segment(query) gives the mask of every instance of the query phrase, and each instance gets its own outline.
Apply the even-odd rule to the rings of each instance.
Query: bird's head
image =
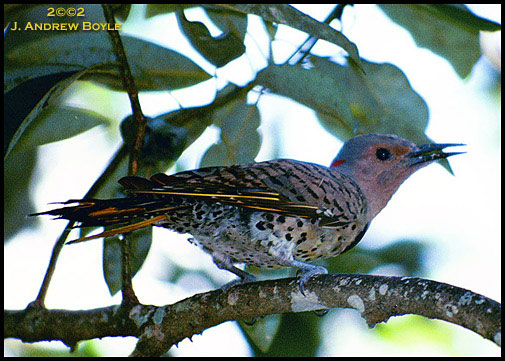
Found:
[[[432,144],[418,145],[394,135],[372,134],[355,136],[346,142],[332,163],[334,169],[353,178],[367,198],[371,219],[383,208],[400,185],[412,174],[419,169],[439,159],[443,159],[462,152],[455,152],[445,153],[441,151],[445,148],[452,146],[459,146],[464,144]]]

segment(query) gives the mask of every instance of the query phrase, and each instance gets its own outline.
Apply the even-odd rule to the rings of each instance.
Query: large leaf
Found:
[[[100,32],[67,32],[54,35],[25,43],[19,46],[6,47],[4,74],[5,78],[4,91],[8,90],[22,82],[32,78],[57,72],[80,70],[99,64],[104,65],[90,69],[87,73],[85,79],[97,81],[105,84],[115,90],[124,90],[123,83],[112,47],[106,33]],[[157,90],[168,90],[190,86],[210,78],[211,77],[191,60],[177,53],[147,41],[129,36],[123,35],[122,40],[130,66],[138,91]]]
[[[247,163],[252,163],[258,152],[261,144],[261,139],[257,129],[260,124],[260,119],[259,112],[256,105],[247,105],[245,96],[231,103],[230,103],[216,111],[213,115],[214,122],[221,128],[221,134],[219,142],[211,146],[202,158],[200,163],[200,167],[220,165],[227,165]]]
[[[108,120],[98,113],[84,109],[66,106],[47,106],[43,110],[25,130],[22,137],[20,137],[16,145],[16,150],[28,150],[34,147],[68,138],[79,134],[96,126],[108,124]]]
[[[312,67],[307,69],[299,65],[292,66],[288,65],[276,66],[270,65],[258,74],[257,83],[265,86],[277,94],[289,97],[315,110],[322,125],[330,132],[344,141],[358,134],[375,133],[395,134],[419,144],[432,142],[424,133],[428,123],[428,109],[426,103],[411,87],[407,79],[401,70],[390,64],[378,64],[361,60],[361,66],[365,73],[351,65],[343,66],[335,63],[326,58],[311,56]],[[439,162],[450,171],[449,163],[444,159]]]
[[[24,82],[4,95],[4,156],[6,155],[8,146],[24,120],[41,99],[43,98],[50,89],[61,81],[75,74],[74,72],[61,73],[53,74],[37,78]]]
[[[279,356],[283,357],[306,356],[315,356],[317,350],[320,344],[321,338],[320,326],[321,322],[321,318],[316,316],[313,312],[305,312],[301,313],[292,313],[282,314],[280,326],[269,349],[265,352],[260,349],[257,344],[246,334],[256,356]]]
[[[452,22],[461,28],[474,33],[480,31],[489,31],[489,32],[501,30],[501,25],[492,21],[480,17],[471,12],[465,5],[459,4],[443,4],[434,3],[430,4],[417,4],[426,11],[430,12],[435,16],[447,21]]]
[[[4,93],[25,81],[49,74],[83,70],[97,64],[117,62],[107,31],[83,31],[83,23],[104,24],[105,20],[101,6],[97,4],[80,4],[74,8],[82,8],[85,14],[85,19],[77,16],[65,18],[65,24],[78,30],[56,31],[12,31],[15,27],[23,29],[29,24],[32,28],[35,24],[62,25],[61,17],[48,17],[48,7],[39,5],[33,6],[9,6],[5,16],[16,22],[10,23],[4,39]],[[193,62],[179,54],[145,40],[122,35],[125,51],[139,90],[167,90],[189,86],[211,77]],[[109,65],[109,67],[94,68],[90,78],[104,82],[114,89],[123,90],[122,80],[117,65]],[[116,6],[115,11],[125,14],[130,6]]]
[[[83,123],[75,122],[73,117],[63,124],[62,131],[59,128],[57,132],[46,127],[45,122],[48,116],[58,117],[58,114],[54,110],[59,101],[62,94],[72,83],[82,75],[82,73],[77,73],[67,78],[60,81],[48,91],[30,112],[18,127],[11,139],[5,152],[4,159],[6,159],[19,141],[24,138],[25,142],[25,146],[32,141],[28,138],[34,137],[38,138],[35,145],[40,145],[45,143],[64,139],[70,137],[95,126],[102,122],[103,118],[99,119],[98,114],[82,117]],[[49,122],[59,121],[54,118],[49,117]],[[10,122],[10,119],[5,119],[6,123]],[[47,133],[44,135],[39,133]]]
[[[247,19],[247,15],[234,12],[226,11],[219,9],[203,9],[208,15],[211,20],[225,33],[233,33],[239,39],[243,42],[245,38],[248,23]]]
[[[195,21],[189,21],[185,16],[184,12],[181,8],[177,13],[178,22],[182,30],[192,44],[206,59],[217,67],[221,67],[233,60],[241,56],[245,51],[245,46],[243,42],[247,25],[247,19],[245,15],[234,13],[226,14],[226,11],[209,11],[209,15],[212,14],[212,19],[220,25],[223,34],[217,37],[212,37],[208,29],[203,23]]]
[[[4,228],[3,233],[5,242],[24,227],[31,227],[35,225],[38,220],[34,217],[26,217],[26,215],[36,212],[35,208],[31,199],[31,183],[37,159],[37,151],[34,149],[23,152],[14,152],[4,163],[4,197],[3,201],[4,209]]]
[[[219,126],[223,125],[222,119],[231,116],[246,120],[248,114],[240,113],[241,109],[247,111],[255,109],[254,107],[241,107],[241,100],[236,103],[237,99],[245,99],[248,88],[241,88],[230,84],[218,92],[213,103],[203,106],[182,109],[163,114],[147,120],[147,125],[142,152],[142,161],[149,163],[159,162],[164,164],[166,171],[187,147],[192,144],[204,131],[213,122]],[[121,124],[121,133],[126,144],[130,146],[134,143],[135,129],[132,117],[128,116]],[[228,133],[234,130],[234,126],[226,125],[227,129],[222,134],[229,137],[242,137],[245,135]],[[255,119],[252,124],[254,130],[259,126]],[[255,145],[248,150],[255,149]],[[257,113],[252,115],[257,117]]]
[[[343,119],[325,111],[315,108],[321,122],[326,129],[335,134],[341,139],[346,140],[355,135],[374,132],[395,134],[419,144],[429,142],[424,132],[428,122],[428,109],[425,102],[411,87],[406,77],[400,69],[390,64],[379,64],[360,60],[365,73],[358,71],[352,67],[339,65],[323,58],[311,57],[314,67],[324,73],[338,80],[341,84],[345,84],[345,93],[348,105],[356,122],[343,122]]]
[[[481,54],[479,42],[479,30],[491,31],[502,29],[499,25],[474,15],[463,4],[379,4],[380,8],[394,21],[408,30],[412,35],[419,46],[425,47],[437,54],[446,58],[453,66],[460,77],[466,77],[471,71]]]
[[[122,259],[121,242],[124,242],[116,237],[105,239],[104,241],[103,260],[103,270],[105,279],[111,295],[116,294],[122,287]],[[152,242],[152,227],[137,230],[125,236],[130,238],[131,272],[132,278],[139,270],[146,258]]]
[[[347,99],[345,83],[338,77],[322,69],[315,67],[308,69],[300,65],[271,65],[258,73],[256,82],[266,87],[274,93],[288,97],[321,113],[333,117],[336,121],[340,122],[351,130],[355,121]]]
[[[40,53],[31,48],[30,44],[34,42],[40,42],[51,48],[53,38],[61,32],[54,30],[40,30],[34,31],[28,30],[36,25],[53,26],[61,26],[63,20],[58,16],[47,16],[50,11],[48,6],[43,4],[36,4],[14,5],[10,4],[5,6],[5,18],[6,30],[4,34],[4,59],[5,63],[4,72],[4,91],[6,92],[24,81],[56,73],[62,73],[70,71],[78,71],[84,68],[78,64],[66,64],[64,59],[52,63],[43,60],[42,56],[44,52]],[[68,4],[58,8],[65,9],[78,9],[84,12],[87,23],[105,23],[102,7],[97,4],[84,4],[76,5]],[[69,28],[82,29],[83,16],[67,16],[64,23]],[[63,33],[74,33],[76,30],[67,30]],[[32,64],[27,69],[25,62]],[[21,59],[19,63],[15,62],[16,58]],[[80,54],[84,59],[86,54]]]
[[[280,327],[282,315],[278,314],[272,314],[255,320],[253,324],[248,324],[245,322],[240,322],[239,325],[242,331],[247,335],[248,341],[256,346],[262,353],[266,353],[270,348]]]
[[[347,52],[354,63],[359,64],[359,54],[356,46],[340,32],[323,23],[319,22],[311,17],[286,4],[221,4],[217,6],[222,8],[239,12],[245,14],[253,14],[261,17],[268,22],[273,22],[286,25],[304,32],[319,39],[325,40],[336,44]]]

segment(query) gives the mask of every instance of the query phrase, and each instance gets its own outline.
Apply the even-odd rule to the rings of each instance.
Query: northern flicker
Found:
[[[232,272],[244,280],[254,280],[251,275],[233,265],[237,262],[263,268],[284,267],[297,267],[301,272],[299,287],[303,294],[304,285],[311,276],[328,272],[324,267],[307,263],[316,259],[336,256],[352,248],[360,241],[373,218],[382,210],[403,181],[416,171],[438,159],[446,158],[461,152],[443,153],[442,149],[463,144],[429,144],[418,146],[409,141],[393,135],[367,134],[354,137],[345,143],[330,167],[287,159],[280,159],[251,164],[204,168],[170,175],[157,174],[148,179],[132,176],[122,178],[118,182],[124,186],[128,194],[127,198],[104,200],[86,199],[63,202],[68,206],[33,215],[48,214],[80,223],[80,227],[119,225],[116,229],[76,240],[69,243],[110,236],[153,225],[191,234],[197,244],[210,254],[218,267]]]

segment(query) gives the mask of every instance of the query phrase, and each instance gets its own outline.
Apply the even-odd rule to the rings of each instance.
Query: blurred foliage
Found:
[[[15,346],[16,356],[25,357],[102,357],[100,348],[96,340],[91,340],[89,341],[84,341],[79,343],[75,351],[71,352],[61,344],[62,348],[56,348],[48,347],[44,345],[23,343],[23,344]],[[56,341],[52,343],[61,343]]]
[[[268,357],[307,357],[314,356],[321,340],[321,333],[319,327],[320,319],[310,312],[303,312],[299,313],[291,313],[279,315],[279,325],[268,351],[264,351],[254,343],[248,332],[245,332],[246,338],[249,340],[255,356]],[[254,326],[241,326],[243,330]],[[269,334],[264,337],[270,337]]]
[[[122,269],[121,265],[122,261],[121,240],[117,236],[104,239],[103,260],[103,267],[104,277],[111,295],[115,295],[122,287]],[[131,269],[132,278],[140,269],[150,249],[152,241],[152,227],[140,229],[124,235],[130,239]]]
[[[424,134],[429,120],[426,102],[411,86],[401,69],[391,64],[374,63],[360,58],[357,46],[328,22],[340,22],[344,5],[339,5],[325,21],[318,21],[286,4],[246,4],[200,5],[221,34],[213,37],[205,22],[187,20],[186,10],[200,6],[196,4],[147,5],[145,19],[172,13],[182,33],[200,54],[218,69],[247,55],[245,41],[250,15],[255,15],[263,25],[270,42],[267,66],[257,72],[249,83],[242,86],[228,85],[217,91],[212,102],[174,111],[169,109],[162,114],[148,118],[139,175],[148,176],[169,169],[183,152],[212,124],[220,130],[219,140],[206,151],[201,160],[201,166],[252,162],[258,153],[262,140],[257,128],[261,125],[261,112],[248,98],[249,90],[269,92],[292,99],[313,109],[324,128],[343,141],[360,133],[377,132],[394,133],[419,143],[431,141]],[[14,20],[21,28],[28,22],[58,23],[62,19],[47,17],[47,5],[8,5],[4,5],[4,174],[5,188],[4,236],[8,237],[34,222],[22,216],[33,211],[28,185],[35,166],[37,146],[66,139],[98,126],[110,129],[119,123],[87,109],[78,108],[66,103],[68,87],[81,80],[91,80],[111,90],[124,91],[119,67],[106,32],[65,31],[10,31]],[[477,32],[500,30],[501,26],[477,16],[460,4],[380,4],[380,8],[394,21],[411,33],[417,43],[447,59],[461,77],[467,76],[480,55]],[[120,34],[138,91],[169,91],[190,87],[217,76],[209,74],[187,56],[136,36]],[[253,326],[241,325],[257,356],[314,356],[320,340],[320,319],[312,313],[278,315],[259,320]],[[358,248],[327,262],[331,272],[368,272],[378,265],[397,264],[409,275],[422,273],[421,262],[424,245],[418,242],[405,240],[372,251]],[[122,188],[115,182],[127,173],[129,151],[136,135],[131,115],[121,122],[123,145],[88,193],[88,197],[105,198],[120,196]],[[271,44],[276,40],[277,24],[283,24],[308,34],[308,38],[296,51],[299,61],[274,64]],[[118,276],[120,257],[118,240],[106,240],[103,262],[105,279],[112,295],[119,289]],[[150,246],[150,231],[129,235],[136,246],[134,252],[134,271],[142,266]],[[343,51],[334,58],[322,58],[308,53],[317,39],[330,41]],[[87,22],[105,23],[101,7],[94,4],[83,4]],[[119,21],[129,20],[132,5],[116,4],[114,10]],[[81,19],[75,17],[64,20],[79,26]]]
[[[398,347],[408,348],[413,345],[417,345],[425,343],[438,348],[442,349],[447,353],[456,356],[461,356],[461,351],[453,348],[453,337],[447,330],[455,326],[439,320],[433,320],[417,315],[406,315],[402,317],[396,317],[389,320],[387,324],[381,323],[377,324],[375,328],[377,333],[383,341],[393,343]]]
[[[481,51],[479,43],[479,31],[497,31],[502,29],[500,25],[476,16],[464,4],[407,4],[401,5],[379,4],[380,8],[393,20],[410,32],[419,46],[424,47],[445,58],[450,62],[460,77],[464,78],[469,75],[474,65],[481,55]]]
[[[246,16],[237,14],[221,14],[216,11],[209,11],[212,20],[223,29],[223,34],[218,37],[212,37],[208,29],[203,23],[190,21],[186,18],[183,10],[179,9],[177,12],[178,21],[182,30],[196,49],[208,60],[217,67],[221,67],[244,54],[245,50],[244,40],[246,31],[247,23]]]
[[[200,167],[249,163],[253,163],[255,158],[259,151],[261,143],[261,139],[257,129],[260,125],[260,115],[256,105],[248,105],[244,97],[215,111],[212,116],[214,124],[221,129],[220,136],[220,140],[215,144],[211,146],[203,156],[200,163]],[[244,121],[236,121],[240,119]]]
[[[388,245],[374,249],[366,249],[358,246],[339,256],[328,260],[328,267],[330,272],[341,273],[367,273],[379,266],[394,265],[399,266],[405,276],[411,276],[415,275],[420,276],[425,273],[422,262],[428,250],[426,244],[420,241],[408,240],[398,240]]]

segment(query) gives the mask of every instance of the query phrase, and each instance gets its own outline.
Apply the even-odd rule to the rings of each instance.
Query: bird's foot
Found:
[[[299,262],[303,264],[302,266],[296,266],[300,268],[296,274],[302,273],[298,281],[298,286],[300,291],[303,296],[306,296],[305,291],[305,285],[310,278],[317,275],[323,274],[327,274],[329,272],[325,267]]]
[[[231,281],[222,286],[221,288],[224,292],[228,290],[235,285],[245,283],[255,282],[256,278],[252,275],[243,270],[240,269],[234,266],[233,263],[229,257],[225,255],[217,253],[213,253],[213,260],[216,265],[221,269],[223,269],[233,273],[239,277],[239,278]]]

